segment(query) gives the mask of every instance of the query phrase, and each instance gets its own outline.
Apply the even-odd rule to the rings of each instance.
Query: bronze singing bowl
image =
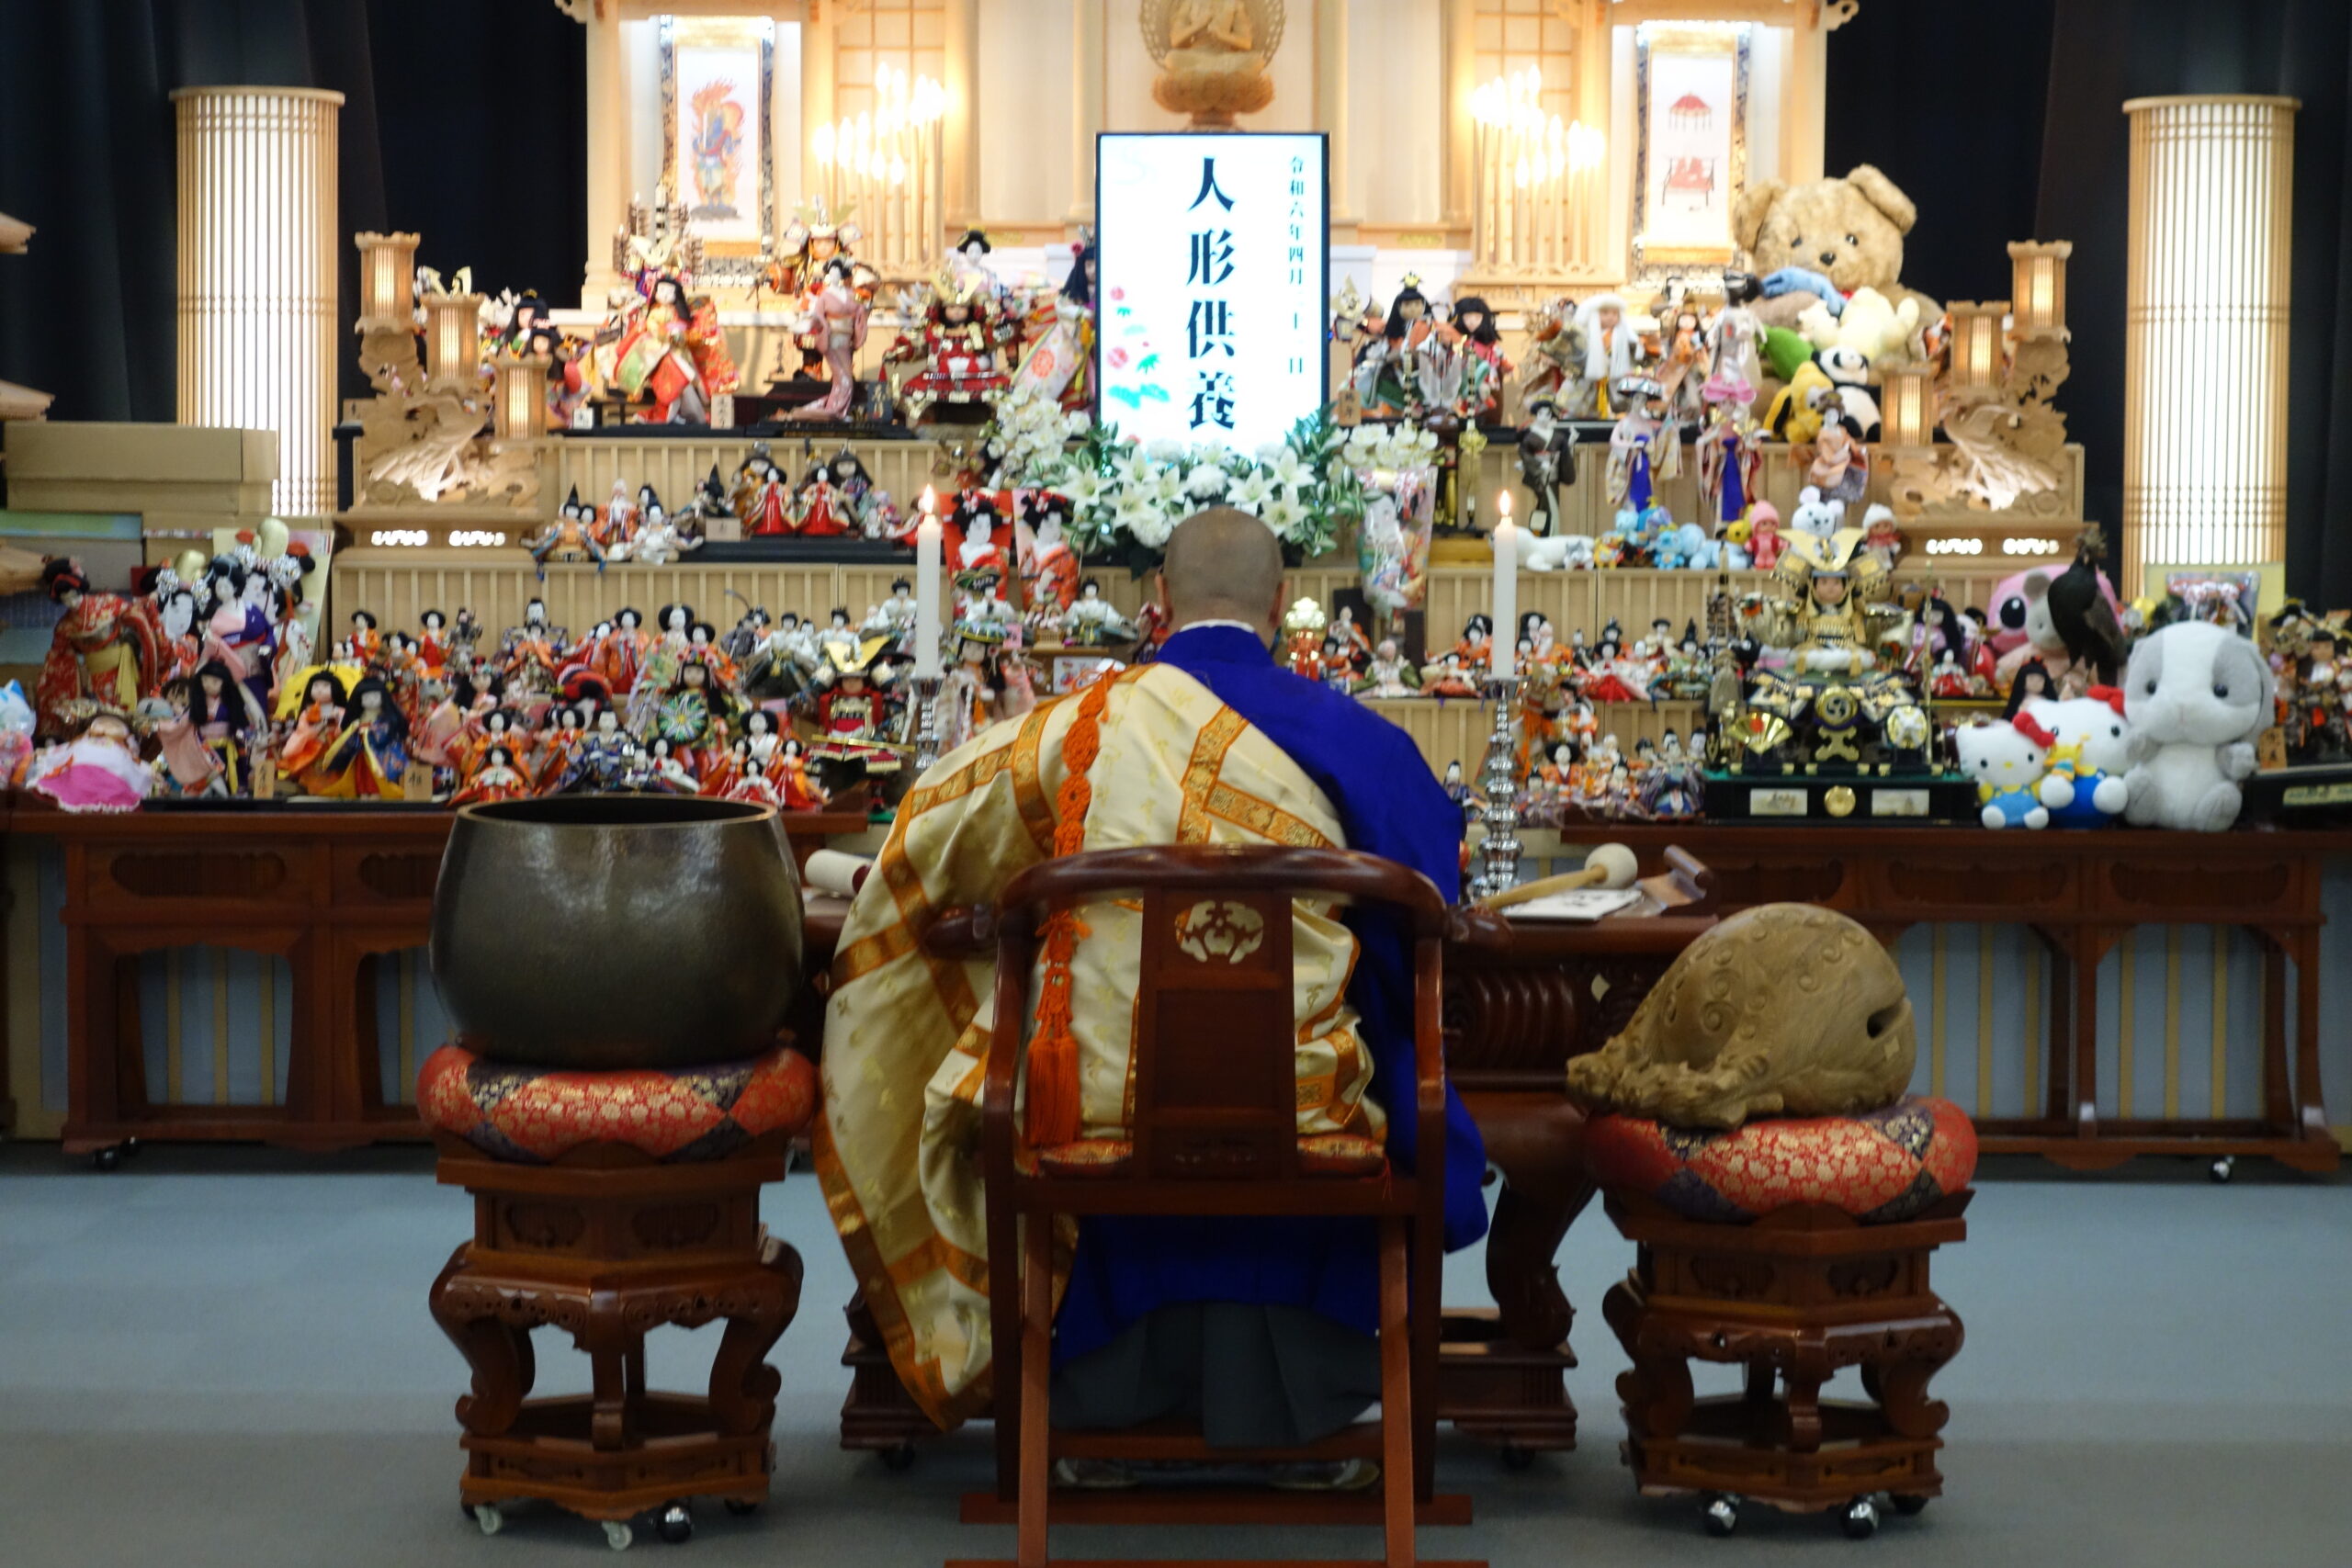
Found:
[[[574,795],[472,806],[457,812],[435,888],[431,937],[432,970],[445,1007],[467,1047],[492,1060],[568,1069],[675,1068],[751,1057],[770,1049],[802,979],[802,899],[796,869],[775,809],[748,803],[651,795]]]

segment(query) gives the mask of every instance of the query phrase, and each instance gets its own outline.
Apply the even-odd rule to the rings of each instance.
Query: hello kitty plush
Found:
[[[1788,521],[1788,527],[1793,531],[1805,533],[1826,541],[1834,536],[1843,525],[1845,504],[1842,501],[1826,500],[1816,487],[1807,486],[1800,491],[1798,503]]]
[[[2133,824],[2216,832],[2233,825],[2243,805],[2239,783],[2256,771],[2255,739],[2273,717],[2274,675],[2254,643],[2240,635],[2206,622],[2176,622],[2142,640],[2132,649],[2123,681],[2132,763],[2127,773],[2126,819]]]
[[[2086,697],[2064,700],[2029,698],[2020,707],[2057,739],[2036,794],[2050,812],[2052,825],[2068,827],[2104,826],[2123,813],[2130,795],[2124,776],[2130,761],[2130,729],[2122,691],[2098,686]]]
[[[1977,784],[1983,825],[1995,829],[2020,826],[2032,830],[2045,828],[2052,818],[2036,795],[2055,738],[2032,716],[2022,714],[2007,723],[1980,721],[1957,729],[1954,738],[1963,773]]]

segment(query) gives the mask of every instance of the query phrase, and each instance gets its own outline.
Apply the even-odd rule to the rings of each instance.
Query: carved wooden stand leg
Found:
[[[1747,1226],[1691,1223],[1635,1196],[1611,1195],[1609,1213],[1643,1251],[1635,1271],[1607,1292],[1602,1314],[1634,1364],[1616,1382],[1629,1434],[1623,1453],[1644,1494],[1711,1493],[1710,1527],[1728,1531],[1741,1497],[1794,1511],[1845,1508],[1849,1533],[1865,1534],[1877,1524],[1875,1495],[1885,1492],[1908,1514],[1942,1491],[1935,1459],[1949,1408],[1927,1397],[1928,1382],[1962,1348],[1961,1321],[1928,1288],[1928,1259],[1935,1247],[1964,1239],[1965,1191],[1904,1223],[1866,1226],[1830,1208],[1787,1209]],[[1696,1360],[1743,1366],[1746,1384],[1739,1394],[1695,1399],[1689,1363]],[[1822,1400],[1822,1387],[1844,1367],[1858,1368],[1867,1402]]]
[[[780,1134],[728,1160],[665,1167],[614,1145],[593,1145],[548,1167],[493,1162],[454,1140],[444,1140],[439,1180],[466,1187],[476,1201],[476,1239],[458,1248],[431,1289],[432,1314],[472,1370],[472,1389],[456,1406],[468,1458],[460,1501],[491,1511],[512,1498],[538,1498],[612,1526],[616,1545],[628,1539],[621,1522],[700,1495],[747,1509],[765,1499],[772,1463],[769,1432],[782,1380],[765,1359],[797,1311],[804,1268],[797,1252],[757,1224],[759,1187],[785,1176]],[[657,1326],[695,1327],[724,1322],[706,1393],[661,1393],[646,1387],[644,1337]],[[578,1397],[530,1398],[536,1368],[529,1335],[538,1325],[565,1330],[592,1363],[592,1393]]]

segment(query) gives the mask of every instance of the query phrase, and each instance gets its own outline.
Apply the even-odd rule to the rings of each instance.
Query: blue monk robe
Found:
[[[1371,1221],[1091,1218],[1083,1219],[1069,1284],[1057,1319],[1056,1365],[1103,1347],[1154,1308],[1210,1301],[1306,1307],[1369,1335],[1376,1330],[1375,1241]],[[1425,874],[1450,899],[1458,890],[1462,813],[1436,782],[1408,735],[1357,701],[1281,669],[1254,634],[1236,627],[1205,626],[1179,632],[1166,642],[1159,660],[1196,679],[1289,756],[1331,801],[1351,848],[1385,856]],[[1369,1092],[1387,1111],[1390,1156],[1405,1169],[1414,1168],[1418,1129],[1413,1115],[1413,973],[1409,931],[1388,910],[1351,908],[1344,916],[1362,950],[1347,992],[1375,1066]],[[1445,1246],[1454,1251],[1479,1239],[1488,1224],[1480,1187],[1486,1165],[1482,1138],[1458,1098],[1448,1089]]]

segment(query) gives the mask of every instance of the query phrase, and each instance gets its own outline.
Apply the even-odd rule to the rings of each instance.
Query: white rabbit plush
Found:
[[[1529,529],[1520,529],[1517,535],[1516,550],[1521,565],[1527,570],[1536,571],[1590,569],[1593,563],[1591,536],[1579,535],[1557,535],[1537,537]]]
[[[2273,717],[2274,676],[2253,642],[2208,622],[2177,622],[2141,640],[2132,650],[2123,682],[2131,733],[2126,818],[2131,824],[2216,832],[2233,825],[2242,807],[2239,782],[2256,772],[2255,739]]]
[[[2047,827],[2051,814],[2037,797],[2037,788],[2042,779],[2052,737],[2034,720],[2022,715],[2011,721],[1979,721],[1962,727],[1953,735],[1962,773],[1977,785],[1981,820],[1986,828],[2022,827],[2032,830]]]

